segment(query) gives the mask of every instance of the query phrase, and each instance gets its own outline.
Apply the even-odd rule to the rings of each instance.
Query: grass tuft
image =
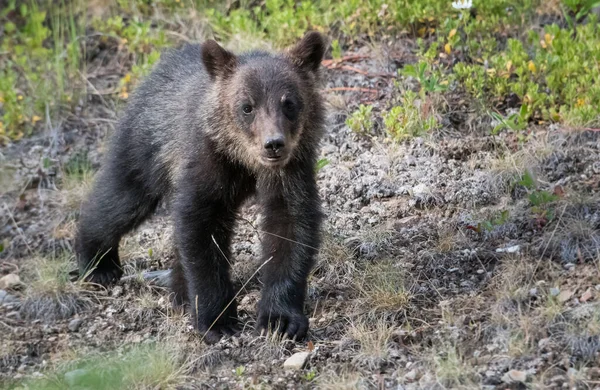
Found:
[[[357,280],[357,288],[361,293],[367,307],[374,311],[392,311],[397,312],[405,310],[410,302],[411,297],[411,293],[406,287],[405,274],[399,264],[386,260],[367,265],[364,274],[364,278]]]
[[[61,253],[52,257],[37,256],[29,261],[25,270],[23,280],[26,286],[24,299],[20,309],[22,316],[26,319],[41,319],[47,321],[53,321],[68,318],[91,307],[92,302],[90,298],[84,291],[78,282],[72,282],[70,273],[74,268],[73,257],[67,253]]]

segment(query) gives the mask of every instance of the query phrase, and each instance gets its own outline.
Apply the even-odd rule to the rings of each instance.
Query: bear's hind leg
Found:
[[[118,248],[121,237],[140,224],[154,211],[160,200],[159,196],[152,196],[143,184],[136,180],[132,180],[111,166],[100,172],[89,198],[82,207],[81,212],[75,246],[78,261],[80,276],[90,282],[106,286],[110,285],[118,281],[123,273],[118,253]]]

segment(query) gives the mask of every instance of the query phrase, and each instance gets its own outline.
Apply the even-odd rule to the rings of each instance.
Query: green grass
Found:
[[[157,388],[164,389],[173,388],[184,382],[187,368],[178,351],[172,344],[164,343],[152,343],[130,346],[114,352],[91,354],[53,368],[43,373],[43,377],[15,383],[6,388],[13,389],[48,390],[74,388],[97,389],[140,389]]]

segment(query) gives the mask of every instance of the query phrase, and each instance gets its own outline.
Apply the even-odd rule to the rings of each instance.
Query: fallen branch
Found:
[[[378,93],[379,91],[380,90],[370,88],[354,87],[332,87],[334,88],[329,88],[324,91],[329,92],[344,91],[357,92],[374,93]]]
[[[369,56],[363,55],[348,55],[338,59],[331,59],[323,60],[322,63],[323,66],[327,67],[338,64],[342,62],[351,62],[363,59],[369,58]]]

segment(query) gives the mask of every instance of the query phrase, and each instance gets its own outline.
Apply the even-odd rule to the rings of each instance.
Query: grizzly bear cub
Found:
[[[195,325],[209,343],[219,340],[223,334],[234,334],[238,314],[229,272],[230,244],[238,209],[244,200],[255,194],[262,213],[262,250],[265,264],[261,270],[263,290],[258,306],[257,330],[276,329],[280,334],[299,339],[305,336],[309,322],[303,311],[308,276],[319,247],[322,216],[315,174],[318,145],[324,129],[324,105],[318,91],[318,75],[326,44],[322,34],[310,31],[294,46],[285,52],[274,54],[257,50],[236,56],[210,39],[201,45],[190,45],[165,53],[159,63],[131,98],[88,199],[82,207],[75,245],[80,271],[89,281],[107,286],[116,282],[123,274],[118,253],[120,238],[141,223],[152,213],[163,198],[169,199],[175,227],[175,248],[178,255],[172,271],[172,286],[176,303],[186,305],[193,314]]]

